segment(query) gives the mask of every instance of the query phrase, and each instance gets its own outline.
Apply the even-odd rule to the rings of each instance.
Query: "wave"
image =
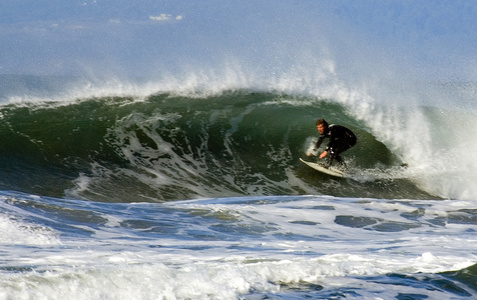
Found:
[[[467,197],[473,195],[473,182],[467,186],[456,182],[443,181],[453,171],[440,169],[447,167],[446,162],[431,165],[423,156],[437,151],[442,145],[423,139],[421,134],[412,134],[417,127],[427,134],[433,125],[441,124],[443,110],[429,107],[413,108],[387,106],[376,108],[359,101],[339,101],[329,98],[250,90],[226,90],[221,92],[180,94],[163,92],[144,97],[138,96],[97,97],[65,102],[33,102],[8,104],[1,108],[2,120],[0,129],[5,142],[0,146],[2,173],[1,188],[54,196],[64,195],[101,201],[165,201],[182,199],[252,195],[309,194],[324,194],[348,197],[404,198]],[[353,180],[335,180],[308,169],[298,160],[317,136],[315,121],[319,117],[351,128],[358,136],[359,144],[345,153],[346,161],[359,175]],[[407,169],[399,167],[403,163],[409,164]],[[441,126],[434,131],[450,128]],[[369,117],[364,111],[373,112]]]

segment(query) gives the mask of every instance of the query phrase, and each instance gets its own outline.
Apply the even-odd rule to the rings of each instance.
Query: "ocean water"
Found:
[[[470,1],[212,1],[38,1],[33,7],[29,0],[1,2],[0,50],[0,299],[375,299],[477,299],[477,105],[475,21],[477,6]],[[298,159],[319,160],[305,156],[319,136],[314,122],[320,118],[351,128],[358,136],[358,144],[343,154],[350,177],[336,179],[307,167]]]
[[[469,299],[477,297],[477,237],[477,220],[475,151],[459,156],[456,143],[475,149],[471,128],[455,130],[449,123],[475,124],[476,117],[472,110],[456,107],[378,104],[368,95],[356,95],[340,87],[319,95],[305,90],[279,89],[277,83],[269,90],[253,86],[222,84],[209,89],[199,85],[182,89],[169,81],[159,84],[96,86],[76,78],[5,76],[1,80],[16,83],[10,90],[3,88],[0,129],[2,140],[0,147],[0,224],[3,233],[0,239],[0,299],[63,299],[72,295],[77,299]],[[317,137],[315,121],[319,116],[347,126],[357,133],[359,144],[344,154],[352,178],[339,179],[318,173],[298,161],[300,157],[312,160],[306,153]],[[453,94],[470,86],[432,83]]]

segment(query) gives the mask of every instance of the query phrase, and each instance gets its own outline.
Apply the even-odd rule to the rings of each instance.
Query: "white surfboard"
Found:
[[[317,163],[309,162],[305,161],[301,158],[300,157],[300,161],[304,163],[310,167],[316,170],[329,175],[337,177],[345,177],[345,174],[341,171],[337,169],[332,167],[326,168],[323,166]]]

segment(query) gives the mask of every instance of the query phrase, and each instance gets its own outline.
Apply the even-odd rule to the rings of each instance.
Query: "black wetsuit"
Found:
[[[315,146],[315,149],[318,149],[321,145],[325,138],[329,138],[330,140],[325,150],[329,152],[329,160],[328,165],[330,165],[335,158],[339,163],[343,163],[343,161],[339,154],[347,150],[357,144],[357,139],[354,133],[349,129],[343,126],[339,125],[329,125],[328,129],[324,134],[320,136]]]

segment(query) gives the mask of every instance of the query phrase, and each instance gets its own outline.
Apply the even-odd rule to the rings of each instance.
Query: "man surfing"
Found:
[[[328,125],[327,121],[323,119],[319,119],[316,123],[320,136],[314,147],[313,151],[318,150],[325,138],[329,138],[330,140],[327,146],[323,152],[319,156],[319,158],[325,158],[329,153],[329,159],[326,168],[330,167],[334,159],[343,166],[344,162],[340,155],[343,152],[356,145],[357,139],[354,133],[349,129],[343,126],[339,125]],[[311,151],[308,156],[314,155]]]

